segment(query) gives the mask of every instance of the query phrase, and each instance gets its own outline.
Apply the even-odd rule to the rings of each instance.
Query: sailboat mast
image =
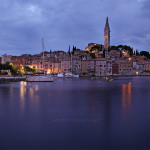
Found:
[[[44,46],[44,41],[42,37],[42,43],[43,55],[43,62],[44,74],[45,77],[45,68],[44,55],[44,51],[45,47]]]
[[[72,68],[73,68],[72,59],[72,52],[71,55],[71,73],[73,73]]]

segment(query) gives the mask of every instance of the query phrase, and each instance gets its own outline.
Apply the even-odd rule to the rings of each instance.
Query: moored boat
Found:
[[[42,61],[43,65],[44,71],[43,69],[44,73],[44,76],[31,76],[27,78],[26,79],[27,82],[53,82],[54,80],[55,79],[51,76],[46,76],[45,73],[45,67],[44,54],[44,41],[42,37],[42,41],[43,53],[43,63]]]
[[[71,73],[67,73],[66,72],[65,77],[72,78],[79,78],[79,75],[76,75]]]

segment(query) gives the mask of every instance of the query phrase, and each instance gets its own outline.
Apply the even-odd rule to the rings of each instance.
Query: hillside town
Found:
[[[135,51],[129,46],[124,45],[114,46],[110,46],[110,31],[108,18],[107,16],[104,32],[104,44],[90,43],[88,45],[84,50],[79,49],[74,46],[71,48],[69,46],[67,51],[45,51],[35,55],[26,54],[19,56],[6,55],[6,54],[2,55],[1,60],[1,64],[5,64],[9,62],[9,66],[10,65],[19,70],[16,72],[22,75],[27,73],[24,68],[29,68],[34,70],[34,73],[41,73],[45,70],[49,74],[59,74],[72,73],[76,75],[83,76],[94,76],[98,77],[103,76],[112,76],[145,75],[150,75],[150,56],[149,52],[143,51],[141,52]],[[1,71],[0,74],[6,74],[11,75],[11,72],[8,70],[0,68]]]

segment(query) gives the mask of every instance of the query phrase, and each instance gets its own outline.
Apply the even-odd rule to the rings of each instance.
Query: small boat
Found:
[[[65,76],[61,73],[56,76],[59,78],[63,78]]]
[[[50,77],[44,76],[29,76],[31,77],[27,77],[26,80],[28,82],[53,82],[54,81],[53,77],[49,76]]]
[[[71,73],[67,73],[66,72],[65,77],[70,78],[79,78],[79,75],[76,75]]]
[[[79,75],[75,75],[73,74],[74,79],[75,78],[79,78]]]

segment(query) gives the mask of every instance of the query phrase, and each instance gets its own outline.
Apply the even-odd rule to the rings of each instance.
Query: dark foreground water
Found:
[[[0,149],[40,149],[42,150],[47,149],[54,150],[52,149],[84,150],[88,149],[92,150],[115,149],[142,149],[140,150],[150,149],[150,77],[124,77],[120,78],[116,78],[113,82],[108,82],[101,79],[92,80],[88,79],[65,79],[67,80],[59,79],[52,83],[28,83],[24,82],[12,83],[0,83]]]

